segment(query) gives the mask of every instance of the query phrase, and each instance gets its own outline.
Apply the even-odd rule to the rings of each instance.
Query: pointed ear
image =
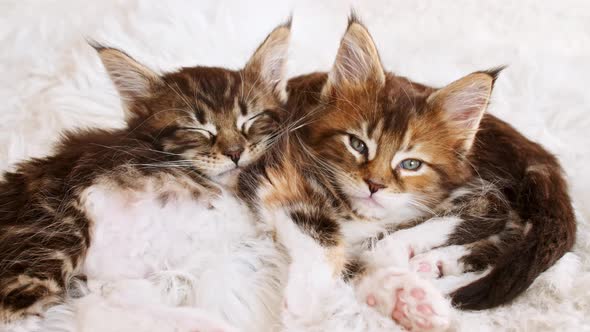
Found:
[[[136,99],[149,96],[153,91],[154,87],[162,83],[161,78],[154,72],[145,66],[141,64],[122,51],[112,48],[105,47],[94,45],[90,45],[95,48],[106,70],[124,102],[127,106]]]
[[[453,126],[459,130],[463,135],[465,151],[467,151],[471,148],[481,120],[488,105],[495,80],[502,68],[492,70],[472,73],[432,93],[427,100],[431,107],[441,111],[445,119]]]
[[[291,18],[287,22],[280,25],[271,32],[257,49],[245,66],[244,71],[255,77],[275,94],[282,102],[286,102],[287,96],[286,90],[287,80],[286,76],[288,49],[291,32]]]
[[[353,14],[349,19],[348,27],[341,41],[334,65],[328,76],[328,81],[324,93],[347,86],[361,86],[366,84],[372,82],[379,86],[383,84],[385,80],[385,73],[377,50],[373,40],[367,29],[363,26]]]

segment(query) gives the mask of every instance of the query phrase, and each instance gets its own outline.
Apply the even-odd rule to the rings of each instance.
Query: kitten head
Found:
[[[208,177],[223,184],[230,184],[242,168],[260,158],[272,142],[285,116],[283,106],[286,99],[286,60],[290,31],[290,22],[276,27],[258,48],[242,70],[235,71],[221,68],[205,67],[183,68],[179,71],[160,75],[136,61],[120,50],[102,47],[95,47],[122,100],[130,133],[141,139],[148,140],[180,165],[193,167]]]
[[[322,108],[316,121],[312,121],[306,131],[307,142],[324,162],[325,168],[332,173],[335,184],[358,213],[366,217],[406,220],[426,214],[470,174],[469,162],[466,157],[471,149],[481,119],[487,106],[497,72],[477,72],[466,76],[440,89],[436,89],[412,82],[384,71],[374,42],[364,26],[352,18],[343,38],[333,67],[322,90]]]

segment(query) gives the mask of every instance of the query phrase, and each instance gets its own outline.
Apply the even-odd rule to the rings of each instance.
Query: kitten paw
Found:
[[[422,278],[427,279],[436,279],[443,276],[443,262],[436,257],[436,255],[421,254],[410,260],[410,270],[414,272]]]
[[[454,276],[461,275],[464,271],[463,264],[459,261],[466,253],[465,247],[461,246],[449,246],[436,249],[417,255],[410,260],[410,269],[421,277],[427,279],[434,279],[446,276]]]
[[[444,331],[449,327],[451,318],[451,309],[450,304],[432,284],[419,278],[415,274],[389,268],[379,270],[363,278],[358,285],[357,290],[358,297],[369,306],[374,308],[386,316],[390,317],[405,328],[411,331]]]
[[[411,259],[417,254],[421,252],[415,248],[407,241],[399,236],[393,236],[398,234],[394,234],[379,242],[370,255],[369,261],[372,262],[372,265],[378,268],[384,268],[393,266],[400,267],[408,267],[410,259]]]

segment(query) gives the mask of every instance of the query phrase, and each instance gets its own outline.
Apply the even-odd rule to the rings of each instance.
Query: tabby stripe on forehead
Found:
[[[210,99],[210,97],[206,95],[199,91],[197,91],[196,94],[197,99],[201,102],[206,105],[207,108],[212,111],[216,109],[214,101]]]
[[[207,122],[207,121],[205,117],[205,111],[199,106],[201,105],[196,104],[195,107],[195,115],[200,124],[206,124]]]
[[[194,94],[196,99],[199,95],[200,93],[195,81],[190,75],[187,74],[182,76],[185,79],[179,80],[175,83],[184,95],[184,96],[179,96],[181,100],[185,102],[190,104],[186,106],[192,109],[195,113],[196,118],[200,123],[204,124],[206,121],[204,113],[205,113],[198,104],[190,98],[185,96],[191,96]],[[203,103],[207,106],[206,102]]]
[[[367,137],[370,138],[374,135],[373,134],[379,123],[379,121],[372,121],[368,124],[367,133]]]
[[[247,106],[243,100],[239,100],[238,103],[240,110],[240,111],[242,115],[246,115],[248,112]]]
[[[327,130],[319,136],[318,141],[322,141],[329,138],[340,135],[348,136],[349,134],[345,131],[341,130],[337,130],[333,129],[335,130]]]

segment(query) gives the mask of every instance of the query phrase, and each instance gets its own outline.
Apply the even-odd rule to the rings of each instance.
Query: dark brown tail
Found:
[[[528,288],[538,275],[550,267],[571,248],[575,240],[576,226],[574,213],[567,190],[567,186],[556,161],[554,159],[555,164],[528,168],[524,176],[518,209],[521,219],[529,223],[532,227],[521,243],[501,256],[492,271],[482,278],[457,290],[451,294],[453,304],[461,309],[476,310],[488,309],[509,302]]]

